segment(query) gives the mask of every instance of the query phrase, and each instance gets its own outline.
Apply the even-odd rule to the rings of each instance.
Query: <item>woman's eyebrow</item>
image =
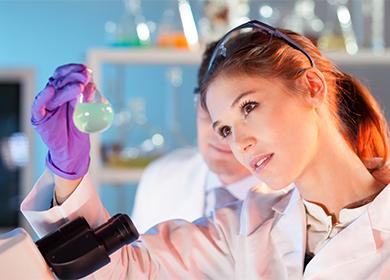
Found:
[[[234,100],[231,105],[231,108],[233,108],[240,100],[241,99],[246,96],[252,94],[256,92],[256,90],[252,89],[247,91],[246,91],[242,93],[236,98]]]
[[[257,91],[253,89],[246,91],[242,93],[236,98],[234,100],[231,105],[231,108],[233,108],[240,100],[241,99],[246,96],[249,95],[253,94]],[[213,122],[212,127],[214,131],[216,128],[220,123],[220,121],[217,121]]]
[[[216,128],[220,123],[220,121],[217,121],[213,122],[212,126],[213,130],[216,130]]]

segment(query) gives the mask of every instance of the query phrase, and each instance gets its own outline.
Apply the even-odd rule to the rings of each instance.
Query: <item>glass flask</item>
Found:
[[[124,4],[124,12],[121,20],[117,23],[110,21],[106,22],[105,27],[106,34],[107,40],[111,46],[116,47],[138,47],[149,46],[151,42],[150,33],[150,28],[146,22],[141,9],[140,0],[123,0]]]
[[[114,116],[114,112],[110,103],[106,97],[97,89],[91,77],[91,81],[86,85],[84,89],[80,94],[76,103],[73,115],[73,120],[76,128],[85,133],[92,133],[101,132],[109,128],[113,122]]]
[[[153,126],[146,117],[145,106],[145,102],[143,98],[132,98],[128,104],[127,108],[128,114],[124,115],[124,109],[115,121],[115,124],[119,133],[119,142],[114,145],[108,152],[107,157],[107,161],[108,165],[120,167],[144,167],[152,161],[166,152],[165,149],[165,138],[160,131]]]
[[[156,39],[157,46],[165,48],[184,48],[197,49],[199,42],[198,33],[190,4],[187,0],[175,0],[170,3],[170,7],[164,10],[161,22],[159,23],[157,33],[157,41]]]

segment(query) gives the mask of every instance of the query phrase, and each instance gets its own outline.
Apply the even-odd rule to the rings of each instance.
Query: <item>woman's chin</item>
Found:
[[[277,178],[270,176],[259,176],[258,174],[254,174],[257,178],[263,182],[271,189],[276,191],[279,190],[283,189],[293,183],[286,180],[280,180],[283,178]]]

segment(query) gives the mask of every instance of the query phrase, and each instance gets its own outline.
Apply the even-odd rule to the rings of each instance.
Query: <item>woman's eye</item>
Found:
[[[245,116],[249,115],[250,112],[255,109],[258,105],[258,103],[256,102],[251,101],[244,103],[241,107],[241,109],[242,111]]]
[[[225,138],[229,135],[230,135],[231,131],[231,128],[228,126],[222,126],[219,130],[220,137],[221,135],[224,139]]]

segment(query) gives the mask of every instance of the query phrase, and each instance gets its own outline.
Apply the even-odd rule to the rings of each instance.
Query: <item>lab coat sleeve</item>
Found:
[[[235,279],[235,265],[234,252],[238,242],[237,223],[233,220],[236,215],[231,209],[225,209],[213,217],[198,219],[192,223],[182,220],[173,220],[160,223],[141,236],[139,240],[124,248],[111,264],[101,269],[99,279],[135,279]],[[234,225],[230,227],[226,227],[227,222]]]
[[[88,174],[83,178],[80,184],[67,200],[61,205],[50,208],[51,200],[53,196],[54,184],[54,180],[53,176],[49,171],[45,171],[43,175],[38,180],[30,192],[21,204],[21,210],[24,215],[33,228],[40,238],[41,237],[56,230],[60,226],[69,220],[73,220],[80,216],[85,217],[92,228],[96,227],[108,220],[109,216],[102,204]]]
[[[233,255],[237,242],[239,209],[225,208],[208,218],[202,218],[192,223],[181,220],[175,220],[162,223],[152,228],[137,241],[119,250],[110,256],[111,262],[90,276],[91,279],[205,279],[209,278],[226,279],[234,278],[234,259]],[[40,237],[56,229],[67,220],[71,220],[79,216],[84,216],[93,228],[108,220],[108,215],[101,203],[88,175],[82,181],[78,187],[63,204],[49,209],[50,198],[53,191],[52,175],[46,172],[39,180],[30,193],[22,203],[22,211]]]

